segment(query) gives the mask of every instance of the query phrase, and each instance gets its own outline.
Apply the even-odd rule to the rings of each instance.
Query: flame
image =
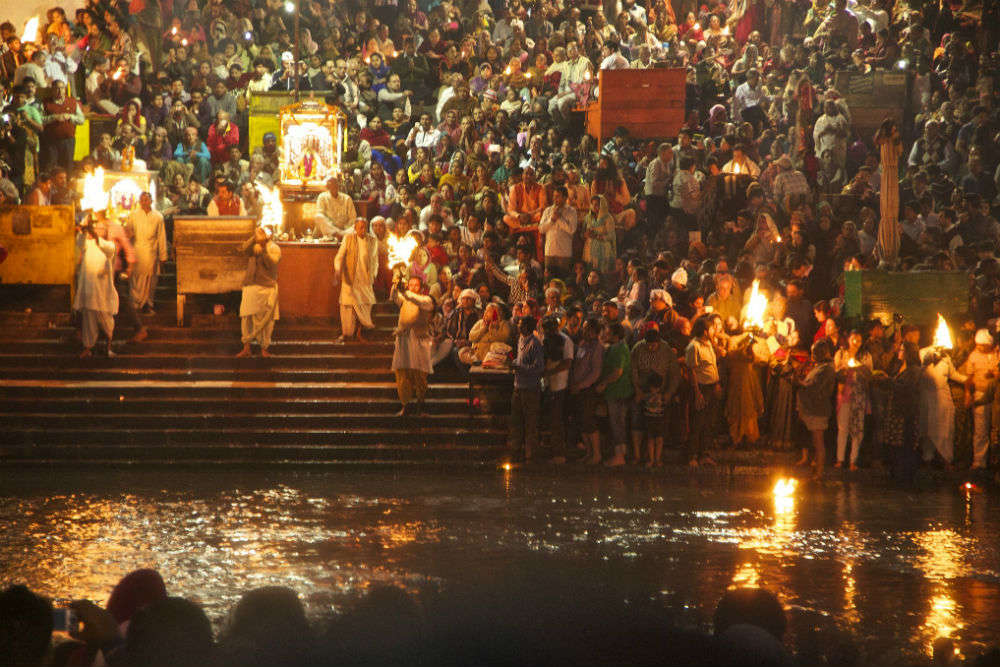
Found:
[[[794,478],[779,478],[775,484],[772,491],[776,515],[785,515],[794,512],[795,494],[794,496],[798,481]]]
[[[850,368],[854,368],[858,366],[858,364],[855,359],[852,357],[848,359],[847,366]]]
[[[584,74],[583,76],[584,80],[589,80],[593,77],[591,73],[588,69]]]
[[[187,38],[183,38],[181,41],[182,46],[188,46],[189,42]]]
[[[115,72],[112,76],[113,81],[114,80],[119,80],[121,79],[123,75],[123,70],[119,69],[115,71]]]
[[[722,35],[728,36],[730,33],[729,27],[727,25],[721,32]]]
[[[104,172],[103,168],[99,167],[89,174],[84,174],[83,181],[83,193],[80,202],[80,206],[81,210],[101,211],[107,209],[109,202],[109,195],[104,189]]]
[[[38,31],[39,19],[37,16],[31,18],[26,22],[21,39],[22,43],[35,42],[38,36]]]
[[[759,291],[759,280],[753,280],[751,293],[747,304],[745,326],[749,328],[763,328],[764,324],[764,317],[768,304],[766,297]]]
[[[389,250],[388,255],[389,265],[393,267],[400,265],[408,265],[412,254],[418,245],[417,239],[413,236],[407,235],[401,238],[391,235],[386,238],[386,242]]]
[[[741,173],[741,170],[740,165],[738,162],[734,162],[733,165],[733,169],[732,173],[737,175]]]
[[[171,34],[176,35],[178,31],[176,26],[173,26],[171,30]]]
[[[700,23],[698,23],[696,22],[692,27],[694,31],[700,31],[701,29]]]
[[[933,346],[936,347],[946,349],[953,349],[953,344],[949,329],[946,321],[940,313],[938,313],[938,322],[933,339]]]
[[[263,204],[260,225],[261,227],[270,228],[274,234],[278,233],[283,229],[284,215],[283,206],[280,195],[280,190],[276,187],[269,188],[262,186],[258,186],[257,189],[259,196]]]
[[[507,66],[503,73],[506,75],[510,75],[512,70],[510,66]]]
[[[776,243],[780,243],[782,242],[782,238],[779,234],[777,237],[776,235]]]

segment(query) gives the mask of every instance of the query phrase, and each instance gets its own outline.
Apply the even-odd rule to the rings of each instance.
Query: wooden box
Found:
[[[184,306],[187,294],[216,294],[241,290],[247,267],[247,255],[240,252],[239,246],[252,236],[256,221],[248,217],[222,216],[218,217],[196,216],[175,216],[174,221],[174,244],[176,259],[177,283],[177,326],[183,326],[184,316]]]
[[[644,139],[660,139],[676,137],[684,122],[686,87],[686,70],[682,68],[658,69],[642,69],[600,70],[599,75],[599,98],[586,109],[586,127],[588,134],[596,137],[601,144],[611,137],[618,127],[625,127],[633,137]]]

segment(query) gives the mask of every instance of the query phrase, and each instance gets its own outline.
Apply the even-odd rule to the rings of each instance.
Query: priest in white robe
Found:
[[[88,226],[77,235],[77,265],[76,288],[72,310],[80,312],[82,325],[81,337],[84,348],[80,357],[90,357],[101,332],[105,334],[107,341],[107,353],[110,358],[114,356],[111,347],[114,329],[114,316],[118,313],[119,300],[114,281],[113,259],[117,250],[114,242],[101,236],[93,226]]]
[[[368,221],[358,216],[354,222],[353,229],[343,236],[334,264],[335,275],[339,278],[341,284],[339,301],[340,305],[341,335],[336,342],[344,342],[347,338],[356,337],[358,341],[363,341],[362,328],[374,329],[370,311],[375,303],[373,284],[378,272],[378,241],[369,231]]]
[[[132,302],[136,310],[152,309],[161,264],[167,260],[167,243],[163,215],[152,208],[152,198],[149,192],[143,192],[139,200],[139,208],[130,214],[126,222],[126,230],[132,241],[136,257],[136,261],[130,277],[130,293]]]
[[[949,467],[953,462],[955,419],[955,407],[949,382],[966,383],[967,377],[956,369],[950,356],[933,347],[926,347],[919,352],[924,368],[920,391],[921,409],[920,431],[923,438],[923,460],[930,463],[936,452]]]

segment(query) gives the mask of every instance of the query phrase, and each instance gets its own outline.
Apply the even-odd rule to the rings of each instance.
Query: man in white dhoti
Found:
[[[920,431],[923,441],[923,460],[928,463],[933,459],[935,450],[949,467],[953,461],[953,449],[955,408],[949,381],[965,383],[968,378],[956,369],[950,357],[932,346],[920,351],[921,360],[924,365],[924,373],[921,383],[921,392]]]
[[[114,327],[114,316],[118,313],[119,297],[115,287],[113,259],[116,252],[116,246],[114,242],[104,237],[92,226],[88,225],[77,235],[77,263],[76,290],[72,309],[81,313],[83,350],[80,356],[84,358],[92,356],[92,349],[102,331],[107,338],[107,355],[111,357],[115,356],[111,349]]]
[[[262,358],[272,356],[268,351],[275,321],[279,319],[277,269],[281,254],[280,248],[270,237],[270,229],[258,227],[251,238],[241,245],[240,250],[250,255],[243,284],[240,311],[243,347],[236,357],[251,357],[251,344],[255,342],[260,346]]]
[[[327,180],[327,190],[317,197],[315,222],[318,230],[323,237],[329,237],[340,238],[349,231],[357,215],[353,200],[349,195],[340,191],[340,176],[335,174]]]
[[[991,418],[993,395],[991,390],[996,379],[1000,356],[995,348],[993,339],[987,328],[977,330],[974,338],[975,348],[959,370],[970,378],[967,386],[971,385],[973,393],[973,470],[986,468],[991,428]]]
[[[130,278],[130,294],[133,305],[139,311],[152,312],[160,265],[167,260],[167,245],[163,215],[152,209],[152,198],[149,192],[142,192],[139,201],[139,208],[132,212],[126,220],[126,230],[132,242],[136,258]]]
[[[433,340],[430,334],[430,321],[434,308],[433,298],[422,293],[423,283],[419,277],[413,276],[407,282],[405,287],[399,283],[393,285],[389,298],[400,307],[398,323],[394,332],[395,344],[392,366],[396,379],[398,393],[402,407],[397,416],[410,414],[410,404],[415,398],[418,404],[417,413],[422,412],[424,399],[427,389],[427,377],[433,370],[431,362],[431,351]]]
[[[371,318],[371,309],[375,302],[373,287],[374,280],[378,272],[378,241],[369,231],[367,219],[359,217],[354,220],[353,230],[344,235],[334,263],[335,274],[341,282],[340,303],[341,335],[336,342],[341,343],[348,338],[356,336],[358,341],[363,341],[362,328],[373,329],[374,325]]]

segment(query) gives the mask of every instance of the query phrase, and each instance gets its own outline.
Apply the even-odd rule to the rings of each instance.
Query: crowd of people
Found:
[[[528,460],[546,451],[552,461],[661,464],[664,441],[683,444],[689,465],[713,464],[710,451],[722,436],[734,447],[803,448],[801,463],[854,468],[868,462],[891,465],[907,479],[919,461],[986,469],[998,419],[996,317],[1000,312],[1000,274],[996,261],[1000,120],[997,3],[966,7],[952,2],[707,0],[445,2],[404,0],[227,3],[91,0],[72,16],[51,8],[30,42],[9,23],[0,24],[5,105],[0,201],[41,205],[73,202],[73,180],[95,169],[138,165],[156,174],[157,201],[146,196],[139,221],[103,221],[81,233],[81,270],[89,282],[77,291],[86,354],[123,313],[141,340],[157,268],[168,257],[170,218],[179,213],[262,216],[262,190],[275,184],[279,155],[277,136],[248,145],[248,97],[258,90],[304,91],[342,107],[350,132],[342,166],[317,201],[315,235],[343,240],[337,267],[344,335],[362,337],[376,299],[388,297],[401,307],[394,363],[404,413],[420,410],[434,368],[511,367],[514,374],[510,445]],[[970,308],[953,351],[931,346],[926,322],[850,321],[845,317],[843,271],[886,268],[903,271],[960,270],[970,273]],[[596,98],[600,69],[686,67],[685,120],[675,141],[638,141],[622,126],[602,146],[582,132],[581,110]],[[280,250],[264,229],[249,241],[242,355],[258,342],[266,354],[277,309],[275,276]],[[906,83],[898,114],[873,133],[860,131],[836,76],[900,72]],[[75,130],[84,112],[114,116],[114,127],[82,161],[74,161]],[[746,305],[755,292],[767,299],[767,312],[749,327]],[[131,276],[124,290],[106,277],[109,262]],[[391,258],[401,238],[417,246],[402,262]],[[355,201],[369,201],[379,215],[358,220]]]
[[[0,653],[9,667],[187,667],[456,666],[475,665],[505,667],[542,664],[576,666],[685,664],[703,667],[785,667],[835,664],[850,667],[873,664],[850,637],[798,638],[796,650],[789,649],[789,623],[783,604],[770,590],[754,587],[731,588],[723,594],[712,617],[710,634],[691,626],[657,603],[623,599],[583,580],[540,574],[528,569],[505,578],[502,586],[489,582],[475,586],[455,585],[412,593],[388,585],[374,586],[361,599],[343,606],[333,618],[310,622],[298,593],[287,587],[269,586],[244,592],[216,632],[199,603],[170,594],[168,585],[157,571],[146,568],[129,573],[115,587],[104,607],[86,599],[58,606],[20,584],[0,590]],[[903,658],[900,650],[895,664],[992,667],[1000,663],[1000,649],[987,649],[965,658],[951,638],[940,638],[934,642],[932,659]]]

